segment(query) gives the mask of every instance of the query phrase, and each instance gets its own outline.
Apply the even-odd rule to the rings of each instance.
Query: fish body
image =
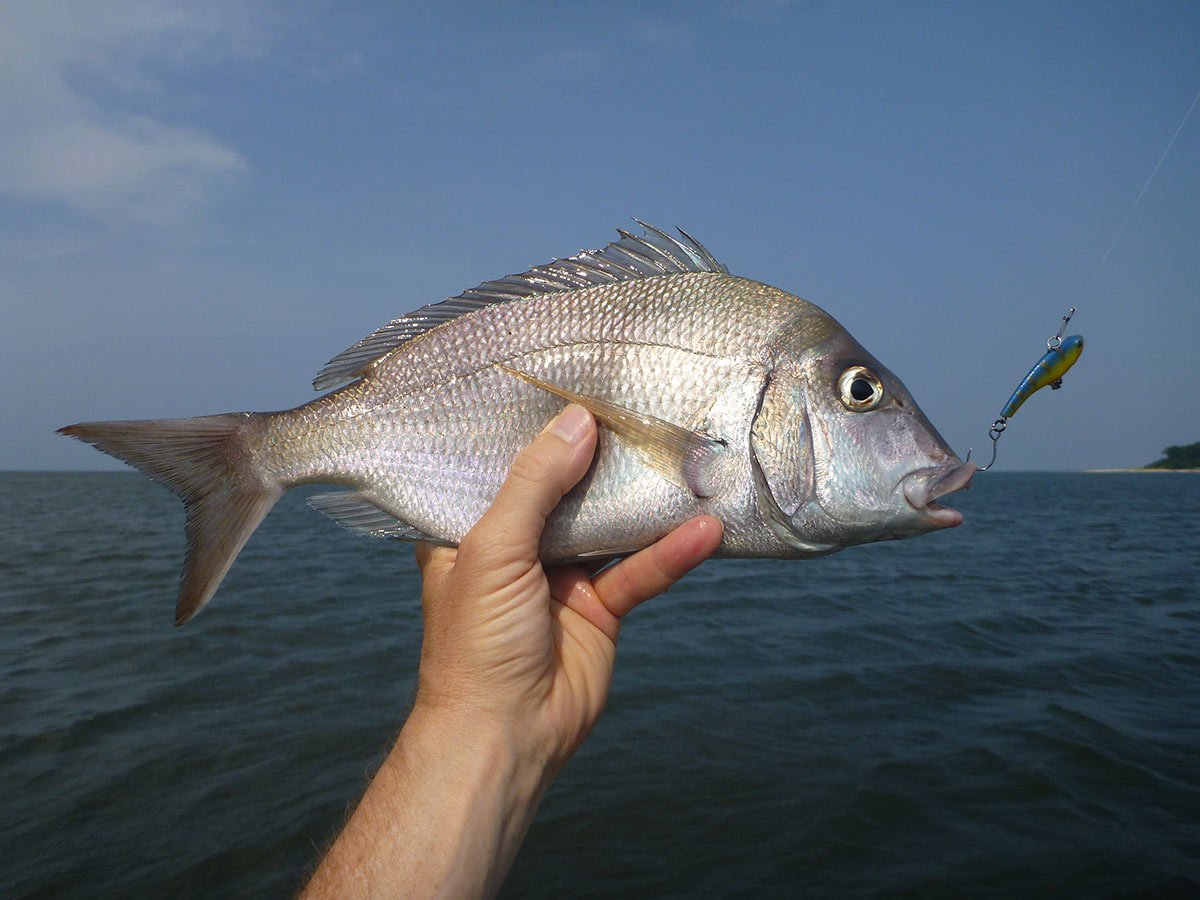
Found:
[[[1062,339],[1058,346],[1051,346],[1038,362],[1033,366],[1003,408],[1000,415],[1002,419],[1010,418],[1032,394],[1044,387],[1050,386],[1054,389],[1061,387],[1061,379],[1080,357],[1083,347],[1083,336],[1073,335]]]
[[[851,544],[911,536],[960,523],[961,514],[938,506],[936,498],[967,485],[975,466],[959,462],[902,384],[821,308],[776,288],[729,274],[698,242],[646,227],[646,233],[503,279],[394,320],[329,362],[313,383],[319,390],[344,385],[297,409],[174,420],[86,423],[62,430],[136,466],[184,497],[189,541],[177,609],[177,622],[186,621],[209,600],[247,538],[285,489],[307,483],[334,483],[350,489],[309,499],[311,504],[356,533],[455,545],[492,502],[514,457],[569,400],[589,407],[602,428],[593,465],[550,517],[540,551],[546,563],[618,556],[646,546],[692,516],[712,513],[726,526],[719,555],[737,557],[808,557],[833,552]]]

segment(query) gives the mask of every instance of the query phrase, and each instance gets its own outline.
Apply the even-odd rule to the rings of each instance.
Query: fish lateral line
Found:
[[[388,323],[331,361],[316,379],[320,390],[355,383],[292,409],[167,420],[84,422],[61,430],[140,470],[181,497],[186,517],[187,550],[176,605],[176,624],[187,622],[208,603],[250,536],[285,491],[303,484],[330,484],[349,489],[312,498],[309,504],[354,534],[457,545],[492,503],[511,461],[565,401],[590,409],[602,434],[586,487],[568,493],[540,536],[539,556],[546,565],[629,554],[649,545],[696,513],[711,513],[726,524],[718,554],[733,558],[807,558],[862,543],[916,536],[956,525],[962,516],[931,502],[952,488],[962,488],[974,465],[963,466],[963,481],[931,480],[955,455],[893,376],[882,373],[904,399],[879,415],[857,416],[853,384],[828,383],[824,373],[865,351],[825,310],[770,285],[732,275],[684,231],[675,236],[648,226],[640,237],[624,231],[610,245],[496,280]]]

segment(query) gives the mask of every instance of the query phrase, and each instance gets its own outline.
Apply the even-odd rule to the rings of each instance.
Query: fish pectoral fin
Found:
[[[713,463],[725,449],[725,442],[711,438],[648,414],[637,412],[602,399],[576,392],[500,363],[494,363],[497,369],[565,400],[582,406],[590,412],[601,426],[612,432],[625,444],[637,453],[647,465],[672,483],[702,498],[712,496],[716,488],[713,477]]]
[[[355,534],[412,541],[428,541],[441,544],[447,544],[443,540],[433,537],[406,523],[380,508],[370,497],[361,492],[334,492],[310,496],[307,501],[309,506],[327,515],[339,525]]]

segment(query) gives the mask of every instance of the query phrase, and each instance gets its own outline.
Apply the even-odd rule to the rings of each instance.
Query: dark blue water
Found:
[[[987,474],[955,502],[969,521],[958,530],[802,562],[727,561],[707,564],[674,591],[637,611],[624,628],[613,697],[599,728],[547,797],[505,889],[506,897],[927,897],[1196,896],[1200,889],[1200,475]],[[183,549],[181,506],[166,491],[132,474],[0,474],[0,897],[279,896],[293,891],[333,835],[403,720],[414,684],[420,624],[415,567],[405,546],[354,538],[305,508],[300,495],[287,496],[244,551],[212,606],[185,629],[172,628],[174,587]]]

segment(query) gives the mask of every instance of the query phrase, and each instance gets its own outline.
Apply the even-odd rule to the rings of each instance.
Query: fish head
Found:
[[[805,319],[778,356],[752,432],[752,448],[774,502],[776,516],[785,517],[794,547],[825,553],[848,545],[909,537],[961,524],[962,514],[937,502],[945,495],[968,486],[977,466],[960,460],[924,414],[902,382],[867,351],[836,321],[819,310]]]

